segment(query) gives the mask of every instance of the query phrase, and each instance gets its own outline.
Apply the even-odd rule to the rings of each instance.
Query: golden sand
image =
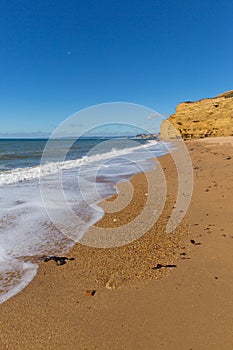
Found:
[[[170,156],[164,156],[159,159],[166,176],[168,189],[167,200],[162,215],[152,228],[139,239],[125,246],[105,249],[89,247],[77,243],[67,256],[76,258],[59,267],[52,261],[42,263],[35,279],[20,293],[0,306],[0,349],[89,349],[117,349],[216,350],[232,350],[233,338],[233,300],[232,296],[233,284],[232,262],[233,240],[232,224],[233,212],[232,204],[233,188],[233,149],[232,144],[221,139],[218,144],[204,141],[187,142],[194,168],[194,191],[191,204],[184,220],[172,234],[166,234],[165,227],[174,205],[177,192],[177,176],[175,167]],[[107,214],[95,226],[104,228],[127,224],[139,215],[146,202],[147,182],[144,174],[139,174],[132,179],[133,197],[129,205],[117,214]],[[153,269],[157,264],[166,265],[175,265],[178,267]],[[120,196],[128,185],[123,183],[119,186]],[[117,200],[116,196],[109,201]]]

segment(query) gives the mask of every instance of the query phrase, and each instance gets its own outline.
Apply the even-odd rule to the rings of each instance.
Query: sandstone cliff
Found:
[[[171,115],[168,119],[162,122],[160,133],[161,134],[161,138],[166,139],[176,138],[181,136],[184,139],[202,138],[211,136],[233,136],[233,90],[231,90],[212,98],[208,98],[193,102],[184,102],[179,104],[176,109],[176,113]]]

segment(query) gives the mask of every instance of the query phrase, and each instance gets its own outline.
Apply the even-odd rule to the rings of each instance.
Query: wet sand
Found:
[[[233,193],[233,138],[216,139],[186,142],[193,162],[194,176],[194,191],[190,207],[183,220],[173,234],[166,234],[165,228],[174,205],[177,192],[177,176],[176,169],[170,156],[164,156],[159,159],[166,176],[168,191],[165,207],[160,218],[150,230],[137,240],[125,246],[105,249],[88,247],[78,244],[66,255],[76,259],[58,267],[53,260],[42,264],[36,277],[29,286],[20,293],[0,306],[0,349],[112,349],[221,350],[232,350],[233,338],[233,276],[232,267],[233,233],[232,229],[233,217],[232,197]],[[132,178],[133,194],[130,204],[118,213],[108,214],[95,226],[105,228],[126,225],[139,215],[146,203],[148,190],[145,176],[141,174]],[[124,183],[119,186],[119,198],[131,190],[129,183]],[[158,264],[177,266],[154,269]],[[117,195],[108,202],[116,203]],[[102,203],[103,207],[109,203]]]

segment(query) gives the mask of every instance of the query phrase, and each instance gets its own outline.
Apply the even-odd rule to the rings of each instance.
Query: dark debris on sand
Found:
[[[47,257],[43,257],[44,262],[47,262],[52,260],[58,265],[56,266],[60,266],[66,264],[69,259],[71,261],[76,259],[72,258],[65,257],[51,256],[45,256]]]
[[[156,266],[151,268],[153,270],[159,269],[162,268],[173,268],[178,267],[176,265],[172,264],[162,265],[164,264],[157,264]]]

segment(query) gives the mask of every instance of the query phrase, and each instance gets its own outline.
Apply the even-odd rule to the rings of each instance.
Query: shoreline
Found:
[[[110,249],[92,248],[76,244],[67,256],[76,258],[63,266],[58,267],[52,262],[42,263],[34,280],[21,292],[0,306],[1,314],[1,325],[0,346],[9,349],[54,349],[58,346],[62,350],[66,345],[71,349],[136,349],[154,348],[159,349],[185,349],[185,347],[201,349],[218,349],[230,350],[233,338],[230,330],[233,326],[229,311],[233,309],[230,293],[232,285],[230,266],[233,243],[230,232],[232,182],[230,175],[232,170],[233,147],[225,143],[223,145],[200,140],[186,142],[193,161],[195,181],[194,192],[191,205],[182,224],[178,227],[175,235],[164,236],[164,227],[173,206],[177,187],[174,165],[168,155],[159,158],[168,179],[168,193],[166,205],[161,217],[151,230],[136,241],[126,246]],[[130,205],[120,212],[118,217],[111,213],[107,214],[97,223],[95,227],[111,227],[120,221],[122,225],[136,216],[145,203],[146,186],[143,174],[138,174],[129,181],[136,190]],[[152,270],[157,264],[176,264],[177,268]],[[124,186],[129,189],[129,182],[118,185],[120,195]],[[89,296],[86,292],[95,290],[95,295]],[[190,238],[201,245],[190,244]],[[104,202],[112,201],[114,197]],[[160,278],[170,273],[166,278]]]
[[[63,249],[64,242],[61,243],[61,247],[58,248],[60,249],[55,249],[50,254],[48,250],[47,255],[47,256],[68,254],[71,249],[76,243],[70,238],[68,233],[68,236],[64,235],[64,241],[67,240],[67,247]],[[7,301],[9,298],[7,295],[11,295],[10,297],[17,295],[20,291],[24,289],[27,285],[31,283],[30,277],[25,277],[22,282],[22,283],[18,285],[5,294],[1,299],[1,303]],[[112,195],[107,195],[110,197],[107,197],[101,202],[98,201],[93,203],[93,206],[97,207],[101,211],[101,217],[97,218],[92,220],[91,219],[92,223],[87,223],[86,225],[90,227],[92,227],[103,218],[104,214],[104,209],[100,205],[107,201],[109,203],[114,196],[114,191],[112,191]],[[28,263],[31,259],[33,264],[34,263],[35,263],[34,267],[36,268],[36,271],[39,267],[42,260],[43,262],[43,255],[45,258],[46,256],[46,252],[44,255],[42,254],[37,254],[35,251],[35,254],[30,257],[31,256],[26,256],[22,255],[22,262],[24,261],[23,260]],[[130,182],[130,179],[135,175],[131,175],[128,179],[121,182],[115,184],[114,186],[118,192],[117,185],[121,183],[126,183]],[[153,168],[153,163],[152,165],[148,168]],[[31,275],[35,276],[35,275],[34,271]],[[21,289],[20,285],[22,285],[23,289]],[[35,270],[33,267],[33,271]],[[13,276],[14,272],[12,272]],[[122,195],[121,198],[122,200]],[[59,241],[58,244],[60,243]]]

